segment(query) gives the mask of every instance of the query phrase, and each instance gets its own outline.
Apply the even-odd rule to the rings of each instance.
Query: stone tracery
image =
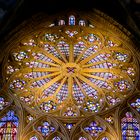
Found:
[[[27,104],[31,101],[33,102],[29,104],[36,104],[42,111],[48,112],[58,110],[65,106],[65,102],[72,102],[73,105],[84,106],[84,111],[94,112],[98,112],[105,102],[112,106],[119,102],[128,95],[128,91],[132,90],[135,83],[134,79],[136,75],[135,64],[132,65],[134,59],[129,50],[125,47],[124,47],[122,42],[118,43],[107,39],[105,39],[105,35],[98,34],[96,29],[91,29],[88,27],[80,27],[75,30],[74,26],[69,25],[64,28],[62,33],[62,25],[60,30],[59,28],[55,29],[55,27],[47,28],[36,37],[32,38],[28,41],[20,44],[17,49],[11,50],[11,56],[12,58],[8,60],[9,64],[7,67],[7,78],[10,83],[10,88],[15,92],[21,93],[17,95]],[[16,66],[11,64],[16,62]],[[121,69],[125,66],[125,70]],[[56,33],[52,32],[54,29]],[[122,96],[120,99],[120,93]],[[131,63],[130,58],[132,61]]]
[[[10,94],[15,98],[29,111],[36,113],[37,119],[41,115],[52,115],[55,119],[60,118],[63,120],[67,119],[67,123],[65,122],[68,130],[65,130],[67,137],[63,132],[59,132],[58,126],[52,126],[51,122],[48,122],[47,119],[40,123],[35,124],[36,120],[33,116],[28,114],[26,118],[29,118],[28,123],[32,133],[30,134],[23,132],[24,137],[33,140],[44,139],[47,137],[48,139],[59,140],[64,139],[69,137],[74,140],[76,138],[80,140],[88,140],[92,139],[101,140],[110,140],[117,135],[113,129],[114,134],[110,134],[107,128],[115,125],[113,115],[108,115],[104,120],[102,125],[100,125],[99,121],[95,121],[96,119],[91,122],[85,127],[76,125],[75,119],[82,120],[84,116],[86,118],[90,115],[101,115],[99,114],[106,111],[109,112],[111,108],[115,107],[128,98],[134,91],[137,83],[138,67],[137,60],[133,53],[130,45],[121,39],[117,39],[113,36],[103,31],[95,24],[95,26],[88,25],[85,20],[76,21],[75,15],[70,15],[68,24],[63,20],[58,20],[58,25],[45,28],[40,28],[34,33],[30,34],[30,37],[23,38],[21,37],[19,42],[12,47],[9,52],[8,57],[5,58],[5,62],[3,70],[4,72],[4,81],[6,81],[5,88],[10,89]],[[1,96],[0,99],[0,107],[3,109],[7,104]],[[138,105],[139,100],[137,99],[134,103],[130,103],[132,107],[138,109]],[[72,136],[75,133],[74,130],[78,131],[78,135]],[[66,127],[59,126],[62,130]],[[81,121],[80,125],[82,125]]]

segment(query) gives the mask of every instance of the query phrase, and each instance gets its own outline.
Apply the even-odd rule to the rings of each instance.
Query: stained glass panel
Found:
[[[138,98],[134,101],[136,102],[131,103],[131,106],[134,108],[140,113],[140,98]]]
[[[33,136],[29,139],[32,140],[37,140],[39,139],[35,136]]]
[[[75,25],[75,16],[71,15],[69,18],[69,25]]]
[[[10,110],[4,117],[0,119],[0,140],[9,140],[7,139],[14,140],[18,140],[17,138],[17,134],[18,130],[19,120],[17,116],[16,117],[14,111]]]
[[[6,101],[5,100],[3,97],[0,97],[0,110],[3,110],[4,108],[5,107],[10,103]]]
[[[82,110],[91,113],[96,113],[100,111],[105,103],[110,107],[111,107],[117,104],[129,95],[129,91],[133,90],[137,75],[135,59],[132,55],[131,50],[121,42],[102,33],[95,30],[96,27],[90,24],[90,28],[84,24],[86,24],[86,20],[78,20],[78,22],[73,14],[68,17],[68,22],[63,18],[58,21],[58,26],[54,27],[55,24],[50,24],[49,28],[44,29],[42,32],[38,31],[33,35],[23,41],[22,39],[11,51],[9,57],[6,58],[7,62],[5,69],[10,84],[9,88],[13,91],[14,89],[14,96],[16,95],[29,107],[35,110],[39,109],[44,112],[49,113],[55,113],[67,104],[71,103],[72,106],[76,106],[78,111]],[[60,113],[63,116],[76,117],[78,113],[70,109],[69,109],[64,114]],[[9,58],[12,56],[12,60]],[[15,63],[18,66],[14,66]],[[36,107],[32,106],[36,105]]]
[[[55,128],[54,127],[50,125],[50,123],[46,121],[46,122],[43,123],[42,126],[38,126],[37,130],[45,137],[46,137],[51,133],[55,131]]]
[[[98,136],[100,132],[101,133],[103,131],[103,127],[100,127],[96,122],[92,122],[88,125],[90,126],[85,127],[84,130],[84,131],[88,133],[93,137]]]
[[[130,139],[131,140],[139,140],[140,138],[140,126],[137,120],[135,119],[137,118],[134,118],[131,112],[127,112],[125,115],[125,117],[121,119],[121,124],[122,136],[122,140],[126,140]]]
[[[81,137],[77,140],[88,140],[88,139],[84,137]]]
[[[102,140],[110,140],[106,137],[103,137]]]
[[[52,139],[53,140],[60,140],[62,139],[58,136],[57,136]]]

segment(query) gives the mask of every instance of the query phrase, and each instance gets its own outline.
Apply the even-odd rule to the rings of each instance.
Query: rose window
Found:
[[[5,78],[7,81],[9,87],[13,94],[29,107],[35,110],[39,110],[48,113],[63,110],[63,108],[67,106],[71,109],[69,114],[76,114],[73,116],[77,116],[76,112],[79,111],[95,113],[105,109],[108,109],[117,104],[128,96],[134,88],[136,80],[135,76],[137,72],[136,69],[135,59],[132,54],[131,50],[120,41],[110,36],[107,36],[94,28],[88,26],[72,25],[64,25],[60,26],[55,26],[41,29],[32,34],[28,37],[23,39],[15,45],[15,48],[11,49],[5,68],[6,75]],[[66,114],[68,111],[67,109],[64,116],[72,116]]]

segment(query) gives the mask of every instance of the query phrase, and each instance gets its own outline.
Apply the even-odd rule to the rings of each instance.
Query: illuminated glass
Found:
[[[37,130],[45,137],[46,137],[51,133],[55,131],[55,128],[50,125],[49,122],[44,122],[43,125],[38,127]]]
[[[66,127],[69,131],[76,125],[72,123],[68,123],[64,125],[66,126]]]
[[[8,102],[7,103],[3,97],[0,97],[0,110],[3,110],[5,106],[6,107],[9,103]]]
[[[96,122],[91,122],[90,125],[84,128],[84,131],[88,133],[93,137],[100,135],[98,134],[101,133],[103,130],[103,128],[99,126],[98,125]]]
[[[37,140],[39,139],[35,136],[34,136],[29,139],[31,140]]]
[[[110,140],[106,137],[104,137],[100,140]]]
[[[140,98],[138,98],[134,101],[136,102],[131,103],[131,106],[134,108],[140,113]]]
[[[61,138],[57,136],[52,139],[53,140],[61,140]]]
[[[71,15],[69,18],[69,25],[75,25],[75,16]]]
[[[134,58],[130,49],[126,47],[123,43],[117,40],[113,37],[108,36],[100,31],[96,31],[96,27],[92,25],[86,27],[86,20],[81,19],[77,21],[75,15],[70,15],[67,20],[62,19],[58,20],[58,26],[54,26],[54,24],[50,24],[48,28],[41,31],[43,32],[38,31],[27,39],[21,40],[10,52],[9,57],[7,57],[6,72],[6,80],[9,80],[9,87],[12,92],[18,98],[29,107],[34,110],[39,110],[44,112],[42,113],[55,113],[62,110],[66,105],[68,109],[61,113],[62,116],[71,117],[76,117],[79,113],[81,116],[80,110],[90,113],[96,113],[100,112],[105,104],[110,107],[114,106],[125,98],[129,96],[129,93],[134,87],[137,72],[135,63],[131,62]],[[75,110],[69,108],[69,103],[73,106],[78,108]]]
[[[63,116],[69,117],[69,116],[73,117],[78,115],[73,109],[72,107],[67,107],[66,111],[63,113]]]
[[[134,118],[131,112],[127,112],[125,115],[125,117],[121,119],[121,124],[122,136],[122,140],[129,140],[127,139],[135,140],[139,140],[140,138],[140,126],[137,120],[135,119],[137,118]]]
[[[86,24],[84,20],[80,20],[79,23],[80,26],[85,26]]]
[[[4,117],[0,119],[0,140],[4,140],[8,139],[13,140],[17,140],[17,136],[19,121],[18,117],[16,116],[15,115],[14,111],[10,110]]]
[[[88,139],[84,137],[81,137],[77,140],[88,140]]]
[[[59,20],[58,25],[60,26],[61,25],[65,25],[65,21],[63,20]]]
[[[114,122],[114,118],[111,116],[107,117],[105,117],[105,119],[108,123],[113,124]]]

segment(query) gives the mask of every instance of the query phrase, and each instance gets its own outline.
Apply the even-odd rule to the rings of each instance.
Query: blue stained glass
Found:
[[[131,104],[132,107],[135,108],[140,114],[140,98],[139,98],[137,99],[136,100],[136,101],[132,103]]]
[[[0,140],[17,140],[16,135],[17,137],[17,128],[19,124],[19,120],[17,116],[15,116],[15,114],[13,110],[10,110],[4,117],[0,119]]]
[[[122,136],[122,140],[130,140],[128,139],[135,140],[140,140],[140,126],[136,119],[134,118],[131,112],[127,112],[125,117],[123,118],[122,118],[121,122]]]
[[[85,127],[84,130],[90,134],[92,136],[96,136],[103,131],[103,128],[99,126],[98,125],[96,122],[91,122],[89,126]]]
[[[53,140],[61,140],[61,138],[57,136],[52,139]]]
[[[69,18],[69,25],[75,25],[75,16],[71,15]]]
[[[51,126],[50,125],[48,122],[44,122],[43,125],[44,126],[39,126],[38,129],[38,131],[42,133],[42,135],[46,137],[47,136],[52,132],[56,131],[55,130],[55,128]]]
[[[102,140],[110,140],[106,137],[103,137]]]
[[[0,123],[0,127],[1,127],[5,124],[7,123],[5,122],[12,122],[17,128],[18,126],[18,122],[19,124],[18,120],[19,120],[17,116],[14,115],[14,111],[10,110],[12,111],[9,111],[6,115],[6,117],[5,115],[2,119],[1,117]]]
[[[70,123],[68,123],[67,122],[66,127],[69,131],[73,128],[74,124]]]

